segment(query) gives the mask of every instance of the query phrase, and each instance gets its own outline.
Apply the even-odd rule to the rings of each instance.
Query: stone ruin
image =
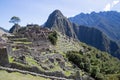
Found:
[[[4,44],[0,44],[0,66],[8,66],[9,65],[8,52],[8,51]]]
[[[4,43],[0,43],[0,66],[4,66],[9,67],[9,59],[8,55],[11,55],[12,53],[12,46],[10,44]]]

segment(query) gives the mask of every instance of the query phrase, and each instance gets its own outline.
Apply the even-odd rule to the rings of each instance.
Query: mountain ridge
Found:
[[[0,29],[6,32],[8,32],[8,30],[7,30],[2,27],[0,27]]]
[[[89,14],[87,14],[81,13],[73,17],[68,18],[71,22],[76,23],[80,25],[84,25],[90,27],[94,27],[100,30],[106,34],[109,38],[115,41],[119,41],[120,39],[120,31],[119,33],[120,29],[119,26],[120,28],[120,22],[119,24],[120,18],[120,12],[114,11],[108,11],[106,12],[101,12],[95,13],[97,12],[92,12]]]

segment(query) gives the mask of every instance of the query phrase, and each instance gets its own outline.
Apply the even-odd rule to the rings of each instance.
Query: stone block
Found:
[[[7,50],[6,48],[0,48],[0,65],[3,66],[7,66],[9,63]]]

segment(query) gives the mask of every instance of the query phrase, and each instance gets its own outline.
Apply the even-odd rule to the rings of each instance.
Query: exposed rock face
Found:
[[[73,30],[73,27],[71,22],[64,16],[63,15],[59,10],[56,10],[52,13],[51,13],[46,23],[45,22],[45,27],[47,27],[51,29],[56,30],[62,33],[62,34],[66,34],[67,36],[76,38],[76,36]]]
[[[14,33],[18,32],[19,28],[20,30],[20,25],[16,24],[9,30],[9,34],[10,33],[16,34]]]
[[[114,56],[120,58],[120,54],[118,57],[119,52],[116,52],[119,48],[117,44],[113,41],[112,41],[103,33],[99,30],[94,28],[91,28],[83,26],[78,26],[80,27],[74,27],[74,30],[76,34],[77,35],[79,40],[82,42],[86,43],[95,47],[103,51],[109,52],[110,53]],[[117,54],[114,54],[115,53]]]
[[[3,66],[7,66],[9,63],[8,57],[7,50],[6,48],[0,48],[0,65]]]

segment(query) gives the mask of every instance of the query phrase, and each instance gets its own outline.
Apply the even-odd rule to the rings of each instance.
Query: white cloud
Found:
[[[110,3],[109,3],[105,6],[104,11],[108,11],[112,8],[111,7]]]
[[[119,3],[120,1],[118,0],[114,1],[113,2],[111,5],[112,7]]]
[[[112,2],[115,4],[118,4],[120,1],[118,0]]]
[[[110,11],[111,9],[112,8],[117,4],[120,2],[119,0],[115,0],[111,3],[108,3],[103,10],[106,11]]]

